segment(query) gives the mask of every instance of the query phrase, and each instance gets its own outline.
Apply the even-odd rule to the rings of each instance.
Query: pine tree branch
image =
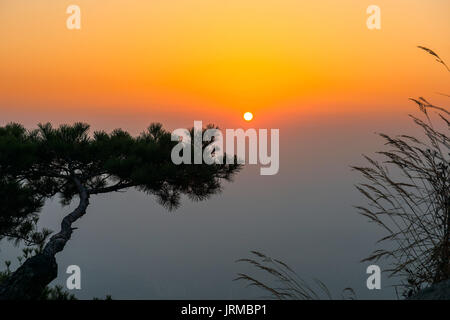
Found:
[[[98,188],[90,189],[86,192],[91,195],[106,193],[119,191],[124,189],[132,187],[136,185],[135,183],[130,183],[132,182],[127,183],[123,182],[120,182],[116,184],[108,187]]]

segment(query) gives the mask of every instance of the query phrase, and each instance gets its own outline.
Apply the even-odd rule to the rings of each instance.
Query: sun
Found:
[[[247,121],[251,121],[253,118],[253,114],[250,112],[246,112],[245,114],[244,112],[243,118]]]

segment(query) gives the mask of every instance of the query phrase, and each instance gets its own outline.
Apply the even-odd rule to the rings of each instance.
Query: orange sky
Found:
[[[375,1],[349,0],[302,1],[298,0],[116,0],[100,1],[82,0],[58,1],[0,0],[0,112],[8,114],[8,121],[21,121],[22,114],[55,111],[71,122],[75,109],[96,118],[99,112],[122,113],[155,113],[168,120],[174,114],[204,113],[206,117],[239,117],[248,110],[267,119],[277,114],[299,114],[317,111],[335,113],[390,108],[397,103],[405,103],[407,97],[420,95],[429,96],[437,91],[448,92],[449,74],[429,56],[414,47],[424,45],[434,49],[450,64],[450,0],[379,0]],[[66,28],[66,9],[69,4],[80,5],[82,17],[82,29],[74,32]],[[373,3],[381,7],[382,27],[380,31],[369,31],[366,26],[366,7]],[[443,101],[438,95],[433,101]]]

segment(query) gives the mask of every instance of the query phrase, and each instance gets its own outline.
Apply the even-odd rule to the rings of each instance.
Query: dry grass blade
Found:
[[[425,51],[436,58],[436,61],[444,65],[448,71],[450,71],[449,67],[446,64],[439,56],[439,55],[432,50],[423,46],[416,46],[419,48]]]
[[[280,260],[272,258],[258,251],[251,251],[253,258],[246,258],[237,260],[237,262],[243,262],[248,264],[263,272],[262,276],[269,276],[267,282],[259,280],[256,277],[241,273],[240,272],[235,280],[247,282],[247,285],[257,287],[270,294],[270,298],[281,300],[309,300],[332,299],[332,294],[324,283],[318,279],[314,279],[315,287],[311,287],[306,281],[301,278],[285,263]],[[343,297],[347,295],[349,299],[357,298],[352,288],[346,288],[343,292]]]
[[[394,243],[387,248],[376,250],[363,261],[370,262],[386,259],[391,263],[390,275],[401,277],[403,281],[398,287],[403,287],[405,296],[410,296],[428,285],[450,279],[450,142],[449,134],[450,122],[448,118],[450,114],[446,108],[435,106],[423,97],[409,99],[418,105],[419,109],[426,117],[425,121],[414,116],[410,116],[414,122],[423,131],[423,140],[406,134],[396,137],[380,134],[390,149],[376,153],[384,159],[378,161],[365,156],[369,164],[365,167],[352,167],[356,171],[360,172],[365,181],[355,186],[368,202],[368,206],[358,206],[359,213],[384,228],[387,234],[379,240],[378,244],[384,244],[388,241]],[[435,57],[438,61],[447,67],[444,61],[433,51],[424,47],[419,47]],[[432,120],[433,116],[429,110],[436,111],[439,121],[438,125]]]

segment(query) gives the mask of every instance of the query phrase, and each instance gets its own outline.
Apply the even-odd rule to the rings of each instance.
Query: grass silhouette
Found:
[[[353,169],[361,173],[365,181],[355,186],[368,201],[368,206],[357,206],[359,212],[384,229],[388,234],[378,241],[379,245],[389,241],[391,247],[376,249],[364,262],[376,262],[385,257],[391,265],[387,271],[391,277],[398,277],[402,279],[399,285],[403,296],[410,297],[425,287],[442,281],[450,279],[450,140],[448,132],[450,126],[449,113],[446,108],[434,105],[424,98],[420,97],[409,99],[417,104],[424,119],[410,115],[415,124],[422,130],[423,135],[421,139],[407,135],[392,137],[384,134],[380,134],[390,149],[377,153],[382,157],[381,161],[365,156],[370,165],[363,167],[353,167]],[[444,61],[433,50],[420,46],[418,47],[433,56],[450,71]]]
[[[239,273],[235,281],[244,281],[248,283],[248,286],[253,286],[262,289],[270,295],[266,298],[282,300],[314,300],[333,299],[332,294],[324,283],[318,279],[314,279],[314,285],[310,285],[304,280],[285,263],[280,260],[270,257],[258,251],[251,251],[252,258],[246,258],[237,260],[237,262],[243,262],[255,267],[258,270],[270,276],[269,282],[265,282],[247,274]],[[356,294],[352,288],[345,288],[342,293],[342,299],[356,299]],[[271,284],[276,282],[276,286]]]

